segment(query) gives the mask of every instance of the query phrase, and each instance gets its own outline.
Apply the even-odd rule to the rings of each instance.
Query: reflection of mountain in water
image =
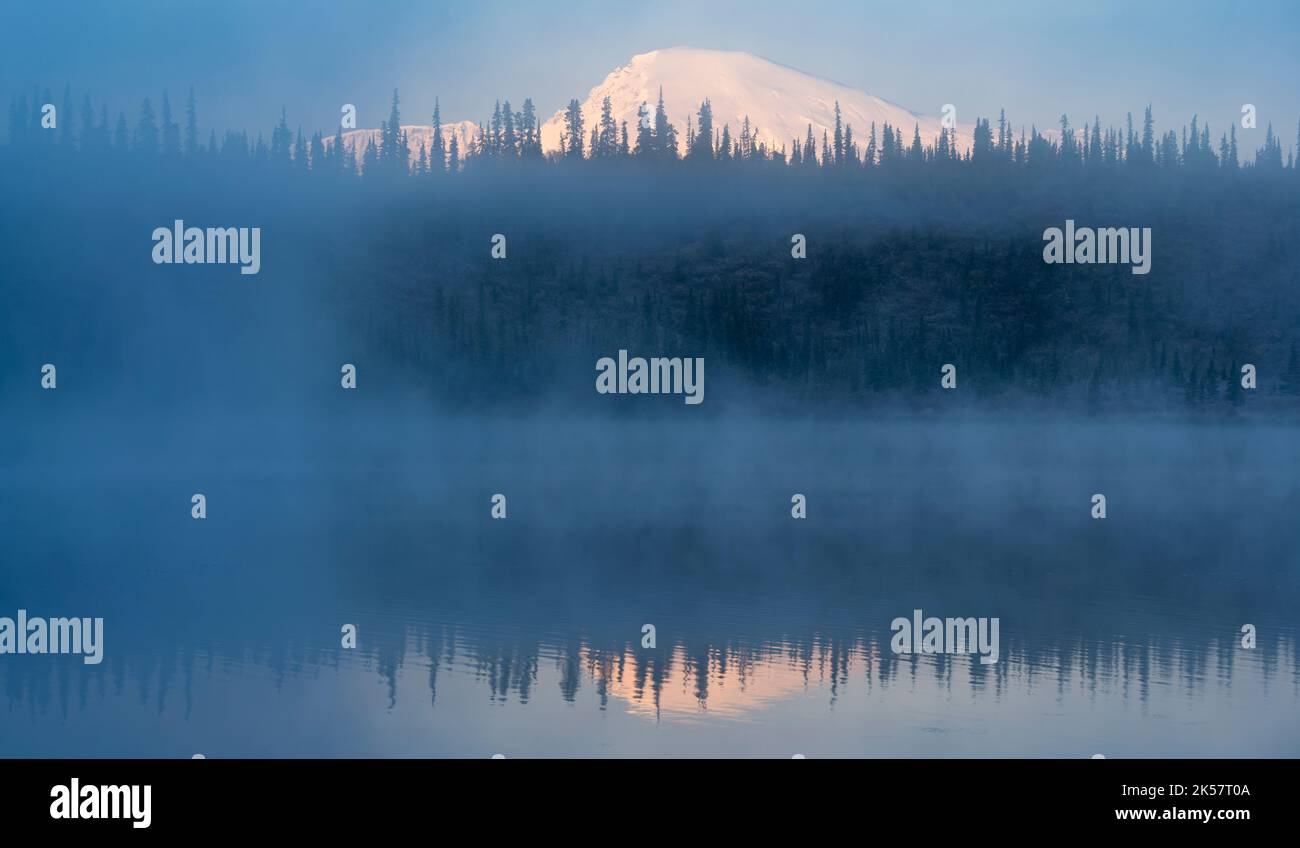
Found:
[[[133,751],[195,747],[194,737],[250,754],[360,752],[465,753],[512,732],[529,732],[516,748],[564,754],[632,743],[635,751],[714,752],[728,734],[760,729],[774,740],[833,732],[842,752],[945,753],[961,743],[989,753],[1073,751],[1091,721],[1130,734],[1134,752],[1150,734],[1194,726],[1199,732],[1160,743],[1166,753],[1300,751],[1300,736],[1273,722],[1300,702],[1292,613],[1300,596],[1295,523],[1297,442],[1287,430],[1035,421],[710,421],[706,426],[666,422],[439,419],[388,409],[298,427],[291,443],[256,439],[268,429],[255,421],[194,421],[185,432],[207,446],[201,456],[115,436],[125,455],[173,475],[134,477],[67,448],[60,471],[14,469],[0,489],[0,559],[21,564],[0,574],[0,599],[38,614],[103,615],[107,658],[95,669],[69,657],[3,657],[0,674],[10,718],[0,736],[0,752]],[[898,657],[889,650],[889,621],[918,607],[937,616],[999,616],[1001,662],[984,667],[973,657]],[[203,479],[210,518],[193,523],[184,496]],[[509,492],[510,519],[493,523],[486,507],[493,491]],[[1100,489],[1110,497],[1110,518],[1089,519],[1089,494]],[[352,459],[331,473],[337,431],[351,439]],[[809,495],[809,519],[789,519],[790,492]],[[358,624],[358,649],[339,649],[341,623]],[[1242,623],[1259,627],[1258,649],[1238,647]],[[640,648],[640,627],[656,624],[657,648]],[[636,727],[680,728],[642,739]],[[298,728],[310,741],[286,740]]]
[[[991,704],[1036,693],[1060,700],[1113,702],[1146,711],[1183,700],[1213,703],[1234,696],[1241,700],[1260,685],[1277,701],[1295,707],[1300,669],[1292,636],[1266,637],[1255,651],[1244,651],[1231,639],[1200,641],[1178,638],[1112,642],[1085,638],[1055,644],[1036,639],[1032,648],[1020,639],[1003,647],[1003,660],[988,668],[971,658],[938,655],[899,657],[889,651],[887,636],[848,638],[818,636],[769,644],[718,644],[690,637],[653,649],[576,639],[552,641],[469,626],[427,629],[411,624],[386,633],[381,622],[362,622],[365,643],[356,651],[311,647],[177,649],[173,654],[120,653],[102,669],[84,670],[60,659],[7,664],[3,676],[8,709],[38,715],[53,713],[66,719],[104,709],[108,702],[125,699],[157,713],[179,709],[189,718],[195,681],[218,683],[232,675],[243,678],[240,688],[291,689],[342,670],[353,687],[366,675],[378,675],[385,683],[390,708],[395,707],[401,690],[426,682],[432,721],[439,721],[439,687],[454,686],[481,703],[526,710],[533,701],[575,703],[583,690],[592,693],[599,710],[619,710],[645,720],[696,723],[754,720],[783,703],[812,697],[834,704],[845,695],[869,699],[894,691],[919,711],[942,712],[945,701]]]

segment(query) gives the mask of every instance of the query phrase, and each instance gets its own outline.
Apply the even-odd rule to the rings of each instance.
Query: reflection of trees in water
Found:
[[[889,632],[870,634],[830,633],[768,641],[681,639],[648,649],[607,636],[553,640],[510,638],[475,627],[411,625],[388,632],[373,627],[356,650],[284,645],[275,649],[182,649],[168,655],[140,652],[109,657],[100,667],[83,667],[71,657],[42,657],[6,664],[2,677],[7,707],[41,714],[53,712],[65,718],[110,698],[131,698],[161,714],[169,708],[191,713],[193,681],[233,674],[257,678],[278,689],[300,679],[316,679],[326,670],[356,669],[377,674],[387,685],[390,709],[418,670],[426,670],[430,703],[437,710],[439,680],[447,675],[465,674],[482,687],[486,701],[525,705],[537,697],[559,697],[572,704],[587,687],[595,694],[599,710],[616,707],[656,718],[702,714],[733,717],[769,702],[820,691],[833,702],[852,687],[967,692],[973,697],[998,697],[1010,690],[1052,688],[1061,696],[1077,690],[1147,704],[1154,686],[1172,685],[1192,698],[1208,687],[1231,687],[1243,651],[1235,637],[1204,641],[1166,634],[1141,640],[1082,637],[1058,644],[1042,633],[1032,639],[1003,632],[1000,662],[983,666],[976,655],[895,655],[889,648]],[[1294,639],[1266,636],[1249,655],[1265,685],[1289,685],[1289,697],[1296,697],[1300,670]],[[554,679],[555,689],[537,689],[543,676]]]
[[[636,490],[619,488],[625,468],[645,465],[608,456],[610,422],[550,427],[544,444],[513,453],[511,432],[472,422],[482,434],[473,460],[444,466],[436,495],[407,479],[381,491],[324,484],[305,501],[301,482],[263,485],[258,509],[275,518],[244,533],[197,536],[189,525],[153,528],[137,572],[97,567],[99,550],[139,550],[138,528],[126,523],[76,539],[43,519],[60,505],[34,494],[27,512],[9,512],[6,528],[76,564],[64,576],[32,568],[3,574],[5,595],[40,613],[106,610],[108,644],[103,666],[87,668],[75,657],[0,657],[0,685],[10,709],[70,716],[108,698],[131,698],[150,710],[191,710],[194,683],[232,676],[284,687],[332,669],[364,670],[386,683],[390,708],[425,674],[432,708],[448,675],[470,674],[491,703],[523,703],[556,696],[573,704],[592,691],[600,708],[721,714],[740,703],[821,689],[832,702],[856,687],[933,687],[993,696],[1027,686],[1101,692],[1146,705],[1155,685],[1171,684],[1192,696],[1207,686],[1229,686],[1244,662],[1270,682],[1299,680],[1292,637],[1278,628],[1300,601],[1293,481],[1256,464],[1218,461],[1204,430],[1079,428],[1043,445],[999,420],[977,439],[974,425],[946,431],[918,422],[837,431],[830,424],[793,432],[788,442],[756,423],[726,431],[727,456],[710,440],[691,441],[667,424],[620,424],[612,451],[659,457],[670,444],[698,474],[685,484],[680,466],[636,478]],[[971,657],[895,656],[889,651],[888,621],[919,606],[929,615],[1000,616],[1002,661],[985,667]],[[512,519],[484,533],[465,517],[464,495],[498,446],[512,475]],[[1289,468],[1298,454],[1292,430],[1245,429],[1222,437]],[[1122,508],[1104,523],[1087,520],[1089,456],[1109,456],[1107,491]],[[807,523],[784,518],[791,467],[824,488]],[[362,636],[354,652],[337,648],[338,626],[357,622]],[[1211,472],[1184,486],[1187,457],[1214,459]],[[1260,626],[1259,648],[1243,655],[1238,628],[1247,621]],[[646,620],[658,625],[659,648],[641,650],[638,629]],[[175,562],[218,562],[210,571],[178,571]],[[294,503],[304,521],[280,523],[285,503]],[[852,457],[841,449],[854,440],[873,445]],[[546,506],[545,519],[526,517],[538,503]],[[93,494],[111,509],[111,492]],[[1101,453],[1122,442],[1128,453]]]

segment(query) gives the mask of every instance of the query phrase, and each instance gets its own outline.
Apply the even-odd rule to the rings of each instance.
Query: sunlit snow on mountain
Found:
[[[746,115],[759,138],[770,149],[791,151],[794,139],[805,140],[810,124],[819,150],[823,133],[834,135],[835,103],[839,102],[843,124],[851,126],[860,148],[865,148],[873,121],[879,132],[885,122],[903,130],[904,142],[909,143],[917,126],[924,145],[933,144],[941,131],[939,116],[926,117],[862,91],[743,52],[676,47],[637,55],[625,66],[612,72],[588,94],[581,107],[588,132],[599,118],[604,97],[610,97],[614,119],[627,122],[630,136],[634,139],[640,106],[644,101],[653,110],[662,87],[666,113],[678,130],[679,145],[684,152],[688,114],[692,121],[703,99],[710,99],[715,129],[720,133],[727,124],[736,139]],[[542,126],[543,149],[559,150],[563,124],[563,109]],[[962,151],[971,146],[970,127],[960,122],[957,127],[957,148]],[[938,113],[942,104],[935,103],[931,111]]]
[[[680,152],[685,152],[688,119],[694,123],[701,101],[710,99],[715,130],[718,134],[728,125],[733,139],[738,138],[746,116],[758,143],[766,144],[769,150],[791,152],[794,140],[805,141],[810,125],[819,152],[824,134],[833,138],[837,102],[845,128],[851,127],[859,150],[865,150],[873,121],[879,134],[885,122],[902,131],[904,144],[909,144],[917,128],[926,147],[935,143],[940,131],[940,117],[921,115],[850,86],[819,78],[745,52],[676,47],[635,55],[628,64],[612,72],[588,93],[581,105],[587,133],[599,121],[604,97],[610,97],[613,117],[620,125],[626,120],[630,137],[635,141],[638,116],[644,102],[653,113],[661,91],[668,119],[677,127]],[[465,120],[443,123],[444,142],[449,148],[451,136],[456,136],[462,157],[477,136],[479,121]],[[543,148],[547,153],[560,150],[563,130],[563,108],[541,126]],[[379,144],[379,129],[358,129],[343,133],[344,143],[353,149],[360,162],[366,143]],[[433,129],[429,125],[402,124],[408,135],[412,163],[418,158],[421,140],[431,150]],[[971,145],[971,124],[959,121],[955,132],[957,148],[964,151]],[[325,138],[327,148],[334,143],[333,137]],[[942,104],[933,105],[937,114]]]

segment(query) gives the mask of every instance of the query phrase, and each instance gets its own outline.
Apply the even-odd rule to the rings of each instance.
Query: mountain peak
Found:
[[[909,141],[914,128],[919,128],[923,143],[932,144],[940,132],[939,118],[923,116],[845,84],[817,77],[747,52],[676,46],[634,55],[628,63],[612,72],[589,92],[581,107],[588,131],[600,116],[603,99],[608,95],[616,122],[626,121],[633,136],[642,102],[654,108],[662,88],[668,118],[678,129],[679,144],[684,151],[688,115],[693,123],[701,101],[710,99],[716,131],[728,124],[735,138],[746,116],[762,142],[772,149],[790,149],[795,139],[804,140],[811,125],[816,143],[820,146],[823,133],[833,136],[837,101],[844,126],[852,128],[860,148],[865,147],[874,121],[878,134],[885,122],[904,130]],[[542,140],[545,150],[558,150],[563,132],[564,110],[560,110],[542,126]],[[970,145],[969,129],[958,128],[957,143],[960,150]]]

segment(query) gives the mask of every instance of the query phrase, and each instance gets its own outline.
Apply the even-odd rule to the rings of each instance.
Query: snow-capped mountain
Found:
[[[614,119],[620,124],[626,120],[630,137],[634,140],[641,107],[645,102],[652,115],[662,89],[667,116],[677,129],[680,151],[685,152],[688,117],[694,122],[701,102],[707,97],[711,102],[715,131],[720,134],[725,124],[737,140],[746,116],[758,140],[774,150],[791,151],[795,138],[803,142],[811,125],[819,156],[823,133],[833,138],[836,102],[840,105],[842,123],[851,129],[860,151],[865,150],[873,121],[879,134],[885,122],[902,131],[905,147],[918,127],[923,144],[932,145],[940,134],[940,117],[920,115],[860,90],[811,75],[744,52],[677,47],[637,55],[625,66],[614,71],[589,92],[582,106],[586,134],[599,121],[604,97],[610,97]],[[456,136],[462,156],[478,133],[478,123],[468,120],[443,123],[444,143]],[[560,150],[565,110],[560,110],[541,126],[543,149],[547,152]],[[343,141],[361,161],[366,143],[378,145],[380,129],[360,129],[343,132]],[[412,164],[418,159],[420,142],[431,149],[433,130],[429,125],[401,125],[408,134]],[[971,146],[971,125],[958,121],[955,132],[959,151]],[[324,138],[327,148],[334,144],[334,136]]]
[[[449,152],[452,137],[456,137],[461,157],[477,132],[477,125],[471,121],[443,122],[442,129],[445,149]],[[377,146],[380,140],[380,129],[358,129],[343,132],[342,137],[344,146],[352,150],[360,163],[367,142]],[[418,159],[420,145],[423,141],[426,151],[432,150],[433,127],[429,125],[401,125],[402,130],[407,132],[410,150],[410,159],[413,165]],[[336,138],[331,135],[323,139],[326,149],[331,150]]]
[[[873,120],[879,134],[885,121],[903,131],[905,144],[910,143],[916,126],[925,145],[933,144],[940,131],[940,118],[923,116],[860,90],[811,75],[744,52],[677,47],[636,55],[627,65],[612,72],[588,94],[582,106],[586,134],[600,118],[603,99],[608,95],[616,122],[628,121],[629,135],[634,141],[640,107],[644,101],[653,113],[662,87],[667,116],[677,129],[680,148],[684,151],[688,114],[694,122],[701,102],[707,97],[711,103],[715,130],[720,134],[724,125],[729,125],[732,138],[737,139],[745,116],[769,149],[791,150],[793,139],[805,140],[810,123],[820,153],[823,131],[833,138],[836,101],[840,106],[842,123],[851,126],[860,151],[865,148]],[[541,127],[543,147],[547,151],[560,149],[564,117],[561,109]],[[957,148],[965,151],[971,144],[971,125],[959,122],[956,127]],[[936,103],[932,110],[937,113],[943,107]]]

